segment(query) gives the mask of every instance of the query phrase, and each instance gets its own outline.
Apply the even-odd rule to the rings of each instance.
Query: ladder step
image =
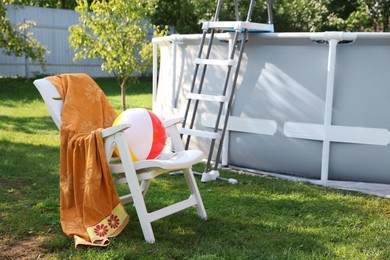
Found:
[[[202,94],[188,93],[187,95],[187,99],[199,100],[206,101],[223,102],[227,102],[228,100],[229,99],[225,96],[220,96],[210,95]]]
[[[249,31],[256,32],[273,32],[274,28],[273,24],[255,23],[243,21],[218,21],[216,22],[204,22],[202,28],[203,30],[214,29],[236,30],[241,30],[248,29]]]
[[[204,65],[223,65],[232,66],[234,65],[234,61],[231,59],[224,60],[212,59],[206,59],[196,58],[195,60],[195,64]]]
[[[204,138],[215,139],[219,139],[221,135],[222,134],[214,132],[198,130],[191,129],[183,128],[179,130],[180,134],[182,134],[187,135],[200,137]]]

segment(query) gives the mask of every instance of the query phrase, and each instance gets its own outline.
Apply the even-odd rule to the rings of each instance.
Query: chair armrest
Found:
[[[179,132],[177,124],[185,119],[182,117],[177,117],[175,118],[169,119],[164,121],[163,124],[164,125],[167,136],[168,137],[170,137],[171,143],[171,151],[184,151],[185,149],[183,143],[181,139],[181,136]]]
[[[169,120],[164,120],[163,123],[164,128],[167,128],[171,126],[175,125],[180,122],[184,120],[184,118],[182,117],[175,117],[177,118],[167,119]]]
[[[120,124],[122,125],[117,125],[112,127],[106,128],[102,130],[102,137],[105,138],[109,136],[113,135],[117,133],[125,130],[131,127],[131,125],[129,124]]]

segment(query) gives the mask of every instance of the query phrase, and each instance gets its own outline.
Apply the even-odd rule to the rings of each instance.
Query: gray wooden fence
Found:
[[[93,77],[109,77],[113,75],[101,70],[101,61],[98,59],[89,59],[73,61],[74,53],[73,48],[69,46],[68,40],[69,34],[68,27],[78,23],[78,15],[75,11],[62,9],[42,8],[39,7],[8,5],[8,16],[12,24],[16,25],[30,19],[34,21],[38,24],[29,30],[33,32],[34,36],[42,45],[46,46],[50,53],[45,57],[47,62],[44,72],[38,63],[33,63],[24,57],[6,56],[0,48],[0,76],[11,76],[34,77],[35,75],[44,74],[51,75],[65,73],[85,73]]]

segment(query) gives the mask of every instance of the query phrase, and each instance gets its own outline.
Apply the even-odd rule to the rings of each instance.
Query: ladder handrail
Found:
[[[267,1],[267,6],[268,22],[269,24],[273,24],[272,6],[272,0],[267,0],[266,3]]]
[[[236,0],[234,1],[235,7],[235,13],[236,21],[239,21],[240,20],[239,16],[238,1]]]

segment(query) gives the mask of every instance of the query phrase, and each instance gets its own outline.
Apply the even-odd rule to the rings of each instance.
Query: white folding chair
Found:
[[[163,122],[167,136],[171,138],[171,143],[174,149],[175,153],[170,154],[154,160],[145,160],[133,162],[128,146],[123,135],[123,131],[132,126],[126,125],[119,125],[109,128],[103,129],[102,134],[105,141],[105,153],[109,163],[113,158],[113,151],[116,146],[119,151],[120,157],[120,163],[110,163],[110,169],[111,173],[118,173],[124,176],[115,180],[116,184],[127,183],[131,193],[120,197],[122,203],[133,202],[138,216],[145,240],[149,243],[155,243],[155,238],[151,224],[154,221],[187,208],[195,206],[199,217],[206,220],[207,216],[199,190],[192,172],[192,165],[202,160],[203,156],[202,152],[198,150],[185,150],[176,125],[181,120],[177,119],[173,119]],[[178,170],[182,170],[189,190],[190,196],[186,199],[153,212],[148,212],[144,198],[152,179],[162,174]],[[48,80],[44,78],[33,81],[47,106],[51,116],[56,125],[60,129],[63,104],[61,97],[55,86]]]

